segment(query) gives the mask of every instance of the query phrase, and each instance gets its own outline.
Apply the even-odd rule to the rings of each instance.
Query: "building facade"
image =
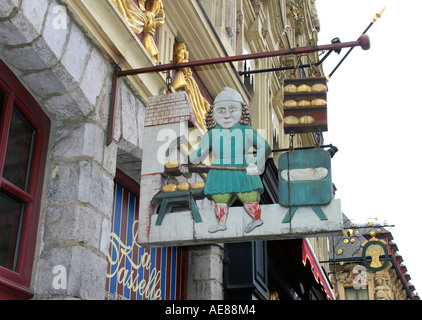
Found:
[[[276,297],[294,299],[326,298],[331,296],[329,282],[317,260],[327,260],[328,248],[327,239],[248,243],[237,245],[213,244],[195,247],[143,248],[136,243],[139,208],[148,186],[141,189],[144,165],[153,154],[145,154],[144,134],[148,117],[148,99],[178,90],[184,100],[187,96],[195,119],[190,127],[204,133],[203,120],[204,111],[224,86],[237,90],[250,108],[253,127],[263,135],[273,149],[288,148],[291,141],[296,146],[314,146],[316,136],[309,133],[295,135],[293,142],[284,132],[283,82],[285,78],[324,76],[316,53],[295,58],[291,56],[216,65],[166,73],[155,72],[113,79],[115,67],[128,70],[181,61],[193,61],[283,49],[317,43],[319,24],[314,0],[188,0],[184,1],[64,0],[4,0],[0,9],[0,262],[0,299],[227,299],[234,297],[267,299]],[[250,269],[239,279],[233,278],[231,263],[240,249],[249,252]],[[272,188],[277,177],[275,164],[280,154],[274,154],[272,163],[267,165],[265,202],[276,202]],[[243,72],[286,66],[290,70],[248,74]],[[295,261],[283,257],[284,249],[294,251]],[[300,256],[313,251],[306,267]],[[212,204],[204,199],[198,206],[206,208]],[[293,284],[287,275],[296,271]],[[307,63],[311,68],[300,68]]]
[[[411,278],[407,271],[403,258],[398,252],[398,246],[393,240],[392,234],[388,225],[375,219],[370,219],[364,224],[356,223],[344,216],[345,231],[343,235],[333,237],[330,242],[332,247],[330,254],[330,278],[334,286],[334,291],[338,300],[420,300],[415,288],[410,282]]]

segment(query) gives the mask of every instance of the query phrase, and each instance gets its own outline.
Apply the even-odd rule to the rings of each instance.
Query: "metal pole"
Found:
[[[345,55],[337,65],[327,78],[327,79],[331,79],[331,78],[337,70],[345,60],[350,54],[353,51],[354,47],[351,47]],[[381,18],[382,15],[386,8],[385,6],[382,11],[378,14],[377,12],[376,17],[377,18],[374,18],[362,34],[361,37],[364,35],[366,35],[367,32],[373,25],[377,20],[377,19]]]
[[[130,70],[119,71],[117,76],[121,77],[146,73],[159,72],[184,68],[189,68],[233,62],[266,58],[278,56],[291,55],[295,55],[323,51],[336,50],[348,47],[356,47],[360,46],[364,50],[368,50],[370,47],[370,41],[368,35],[362,35],[357,41],[317,46],[307,46],[268,52],[257,53],[237,56],[225,57],[181,63],[174,63]]]
[[[288,70],[292,70],[296,68],[295,66],[287,66],[285,67],[279,67],[263,69],[244,71],[240,71],[238,72],[240,76],[269,72],[284,71]],[[303,68],[309,68],[313,66],[318,66],[322,64],[326,59],[333,51],[334,50],[330,50],[321,60],[314,64],[307,64],[301,65],[298,67]]]
[[[107,145],[108,146],[112,143],[113,139],[117,98],[118,84],[118,79],[122,77],[147,73],[161,72],[183,68],[188,68],[226,63],[239,61],[259,59],[287,55],[296,55],[321,51],[333,51],[348,47],[356,47],[360,46],[363,50],[368,50],[370,47],[370,38],[366,35],[362,35],[357,41],[342,43],[337,43],[326,45],[297,47],[297,48],[251,54],[202,60],[176,64],[174,63],[167,64],[150,67],[122,71],[119,66],[115,66],[113,77],[112,96],[110,103],[110,112],[108,128]]]
[[[120,67],[116,65],[114,68],[112,82],[112,88],[110,106],[110,110],[108,126],[107,140],[106,145],[109,146],[112,142],[114,137],[115,127],[116,110],[117,106],[118,88],[118,79],[119,81],[118,72],[120,71]]]

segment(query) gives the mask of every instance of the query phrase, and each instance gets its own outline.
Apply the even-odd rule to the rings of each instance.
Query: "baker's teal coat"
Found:
[[[264,189],[259,175],[249,175],[244,171],[218,170],[217,166],[234,167],[247,167],[251,163],[255,163],[263,170],[266,162],[272,151],[266,140],[255,130],[251,127],[246,125],[238,124],[230,129],[224,129],[218,125],[213,129],[209,130],[201,139],[198,149],[190,154],[190,162],[194,164],[198,164],[202,161],[212,152],[215,158],[212,164],[216,168],[209,171],[206,181],[204,193],[209,199],[213,194],[235,193],[257,191],[262,194]],[[256,150],[256,154],[247,154],[253,150],[252,147]]]

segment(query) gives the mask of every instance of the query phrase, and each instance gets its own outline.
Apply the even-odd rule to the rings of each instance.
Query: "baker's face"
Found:
[[[233,102],[227,101],[229,102],[221,102],[217,103],[214,107],[214,116],[216,123],[224,129],[229,129],[233,127],[239,123],[241,119],[242,115],[242,107],[240,103]]]

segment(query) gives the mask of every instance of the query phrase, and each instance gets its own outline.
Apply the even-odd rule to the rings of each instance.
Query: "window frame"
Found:
[[[347,299],[349,301],[365,301],[370,300],[368,287],[364,288],[355,289],[353,286],[346,286],[348,287],[344,287],[344,296],[346,301],[347,293],[345,292],[348,292],[350,289],[350,292],[353,292],[352,290],[354,290],[354,297],[356,299]],[[359,295],[359,291],[357,290],[362,290],[362,292],[365,291],[367,296],[367,299],[360,299]]]
[[[37,102],[3,61],[0,59],[0,87],[5,95],[4,104],[0,116],[0,190],[24,203],[25,207],[18,252],[19,252],[15,271],[0,266],[0,299],[28,299],[34,296],[30,288],[37,236],[40,209],[46,160],[51,122]],[[36,131],[36,135],[33,148],[28,188],[26,192],[3,178],[3,171],[9,135],[11,119],[14,107],[20,112]]]

